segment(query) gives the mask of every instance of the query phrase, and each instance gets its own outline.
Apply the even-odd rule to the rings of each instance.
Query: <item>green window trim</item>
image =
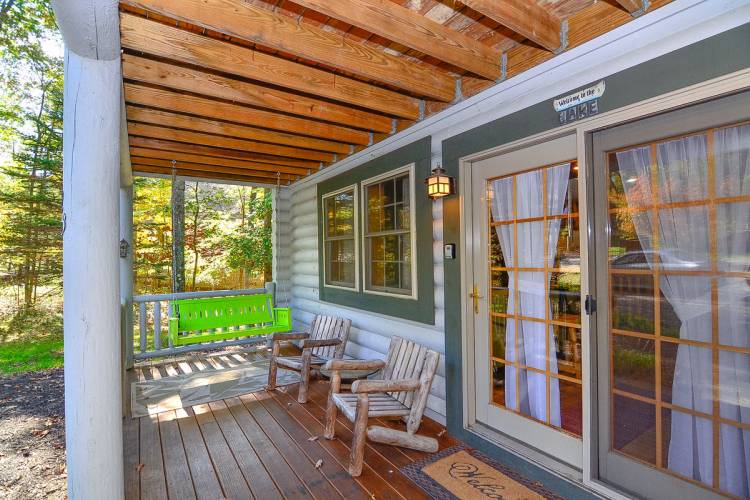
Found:
[[[425,184],[420,181],[430,175],[431,137],[427,137],[377,158],[332,178],[321,181],[317,186],[318,213],[319,283],[320,301],[431,325],[435,324],[432,200],[427,197]],[[366,290],[365,249],[365,186],[403,174],[408,170],[410,177],[410,187],[411,269],[412,289],[410,294],[389,293],[381,290]],[[357,217],[357,240],[358,244],[357,287],[349,288],[327,285],[325,275],[325,224],[324,199],[355,185],[360,199]]]

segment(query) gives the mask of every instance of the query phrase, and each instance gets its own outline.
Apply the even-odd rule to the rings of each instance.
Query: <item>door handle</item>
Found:
[[[473,300],[473,304],[474,312],[475,314],[479,314],[479,300],[485,297],[479,294],[479,290],[477,286],[478,285],[473,285],[473,290],[469,295]]]

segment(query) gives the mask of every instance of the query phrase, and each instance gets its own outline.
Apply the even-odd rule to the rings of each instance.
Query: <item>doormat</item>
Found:
[[[131,386],[131,416],[135,418],[210,402],[264,390],[267,383],[269,360],[258,360],[237,367],[184,374],[151,380],[133,382]],[[299,374],[279,368],[277,376],[277,385],[291,384],[300,381]]]
[[[530,480],[513,470],[478,451],[460,446],[455,446],[401,468],[402,472],[425,491],[431,497],[437,499],[478,499],[535,500],[540,499],[563,500],[563,497],[552,492],[539,482]]]

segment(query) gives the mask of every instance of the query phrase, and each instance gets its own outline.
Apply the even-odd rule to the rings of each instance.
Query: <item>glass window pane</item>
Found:
[[[654,405],[618,395],[613,395],[612,437],[611,445],[613,449],[651,464],[656,465],[656,411]]]
[[[408,235],[401,235],[400,238],[401,249],[400,252],[401,260],[407,263],[411,262],[411,241]]]
[[[652,276],[645,275],[615,274],[611,276],[611,308],[612,314],[610,319],[612,328],[622,330],[653,334],[655,330],[654,315],[654,280]]]
[[[750,159],[750,123],[745,125],[723,128],[714,133],[716,194],[720,197],[730,197],[750,194],[750,170],[746,167]]]
[[[580,331],[578,328],[555,325],[550,327],[553,333],[554,344],[551,347],[551,352],[556,354],[558,373],[563,374],[576,379],[581,379],[582,366],[581,363],[581,340]]]
[[[516,175],[516,203],[517,219],[523,219],[539,217],[543,217],[543,176],[542,169],[538,169]]]
[[[497,405],[505,407],[505,390],[506,368],[503,362],[493,361],[491,367],[492,365],[492,402]]]
[[[396,229],[395,224],[396,214],[395,216],[396,210],[395,212],[396,207],[392,205],[384,206],[381,212],[382,216],[382,222],[381,231],[390,231]]]
[[[373,237],[369,239],[371,246],[370,254],[371,260],[376,261],[381,261],[385,260],[385,237]]]
[[[710,414],[713,410],[713,385],[711,380],[712,352],[707,348],[668,342],[662,342],[661,347],[661,369],[662,401],[682,407]]]
[[[336,225],[335,234],[338,236],[344,236],[353,235],[354,231],[354,207],[353,192],[347,192],[336,195],[336,217],[335,215]]]
[[[385,205],[393,204],[396,200],[395,199],[395,179],[390,179],[381,183],[382,185],[382,204]]]
[[[721,424],[719,437],[720,449],[719,457],[721,470],[725,472],[720,475],[720,489],[739,498],[750,498],[750,489],[747,478],[750,474],[750,461],[747,457],[747,443],[750,443],[750,430],[741,428],[726,424]],[[745,449],[741,448],[744,443]]]
[[[561,422],[561,427],[568,432],[580,437],[582,434],[582,384],[560,379],[559,382]]]
[[[505,359],[506,355],[506,318],[494,316],[491,317],[492,341],[492,357],[501,359]]]
[[[369,185],[366,189],[367,193],[366,208],[367,206],[367,232],[377,232],[381,231],[381,215],[380,210],[382,205],[382,201],[380,195],[380,184]]]
[[[546,343],[545,334],[546,326],[544,322],[540,322],[523,320],[518,323],[520,327],[518,333],[518,338],[519,360],[520,364],[541,370],[546,371],[547,366]]]
[[[387,261],[394,262],[399,260],[399,235],[390,235],[384,237],[384,255],[383,260]]]
[[[555,253],[553,267],[574,270],[580,269],[580,245],[579,222],[578,217],[570,217],[557,221],[547,221],[552,229],[557,225],[558,235],[556,242],[554,240],[554,231],[549,233],[550,241],[550,247]]]
[[[385,286],[389,288],[400,288],[400,268],[399,264],[395,263],[386,262],[385,267]]]
[[[609,195],[610,208],[631,207],[641,207],[653,205],[654,199],[651,185],[652,173],[651,165],[652,161],[650,146],[645,146],[608,154],[608,159],[610,176]]]
[[[613,335],[613,357],[612,355],[614,378],[613,383],[614,387],[626,392],[652,398],[655,398],[655,349],[653,340],[619,335]]]
[[[662,414],[662,432],[666,438],[662,440],[664,463],[664,467],[679,475],[710,485],[713,483],[713,432],[711,420],[675,410],[663,409]]]
[[[717,265],[720,271],[735,271],[746,272],[750,271],[750,202],[721,203],[716,207],[717,229]]]
[[[575,205],[575,210],[577,213],[577,171],[574,170],[575,164],[563,164],[546,169],[547,183],[547,203],[548,215],[558,215],[570,213],[571,208],[570,204],[571,198]]]
[[[520,272],[518,281],[519,299],[519,306],[518,311],[521,316],[534,318],[545,319],[548,302],[545,291],[545,272]]]
[[[536,222],[517,223],[517,250],[519,255],[518,262],[519,267],[544,268],[544,225],[543,221],[534,221]]]
[[[660,262],[661,269],[669,271],[690,271],[710,269],[710,254],[708,208],[704,206],[682,208],[672,208],[659,210],[659,251],[652,251],[654,257],[652,262]]]
[[[410,291],[412,287],[412,283],[411,264],[409,263],[404,263],[400,265],[401,267],[401,288],[404,290]]]
[[[721,350],[719,354],[720,407],[720,413],[723,418],[737,422],[750,423],[750,377],[750,354],[726,351]]]
[[[554,272],[549,274],[550,278],[549,291],[552,315],[552,319],[571,323],[580,324],[581,308],[581,275],[577,272]]]
[[[491,274],[491,312],[498,313],[505,313],[512,314],[513,312],[508,309],[509,301],[509,273],[505,271],[493,271]]]
[[[372,262],[370,266],[371,272],[370,276],[370,280],[371,286],[376,286],[381,287],[385,285],[385,268],[383,262]]]
[[[670,203],[693,200],[702,200],[708,196],[707,136],[703,134],[682,138],[657,144],[657,166],[659,194],[659,202],[664,203]]]
[[[402,204],[397,204],[395,208],[396,212],[396,221],[397,225],[396,229],[404,229],[408,230],[410,227],[410,210],[408,205]]]
[[[491,227],[489,231],[490,231],[490,247],[489,252],[490,266],[495,267],[504,267],[506,266],[497,232],[497,228]]]
[[[326,227],[326,232],[327,236],[335,236],[335,202],[334,198],[327,198],[325,201]]]
[[[718,292],[718,314],[719,340],[721,344],[737,347],[750,348],[750,277],[748,278],[721,278],[717,280]]]

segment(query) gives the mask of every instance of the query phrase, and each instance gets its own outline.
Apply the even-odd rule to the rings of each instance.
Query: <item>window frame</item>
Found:
[[[416,201],[415,190],[415,173],[416,163],[412,162],[401,167],[361,181],[360,186],[361,194],[360,199],[362,223],[362,230],[360,235],[362,251],[362,293],[376,295],[418,301],[417,262]],[[366,203],[367,199],[366,190],[371,185],[380,183],[392,178],[403,176],[408,173],[409,183],[409,214],[410,220],[409,237],[411,252],[410,270],[411,276],[411,293],[401,293],[370,289],[368,283],[369,261],[366,243],[368,236],[366,218],[368,214]]]
[[[323,222],[322,234],[323,246],[322,244],[323,262],[322,270],[323,280],[323,286],[328,288],[360,292],[360,274],[359,265],[360,261],[359,228],[359,205],[358,186],[356,183],[325,194],[321,198],[321,214]],[[350,238],[336,237],[329,239],[327,232],[327,223],[326,200],[349,191],[353,193],[353,233],[351,237],[354,243],[354,276],[355,278],[353,286],[349,286],[342,284],[332,284],[327,282],[328,261],[327,260],[327,243],[330,241],[342,241]]]

